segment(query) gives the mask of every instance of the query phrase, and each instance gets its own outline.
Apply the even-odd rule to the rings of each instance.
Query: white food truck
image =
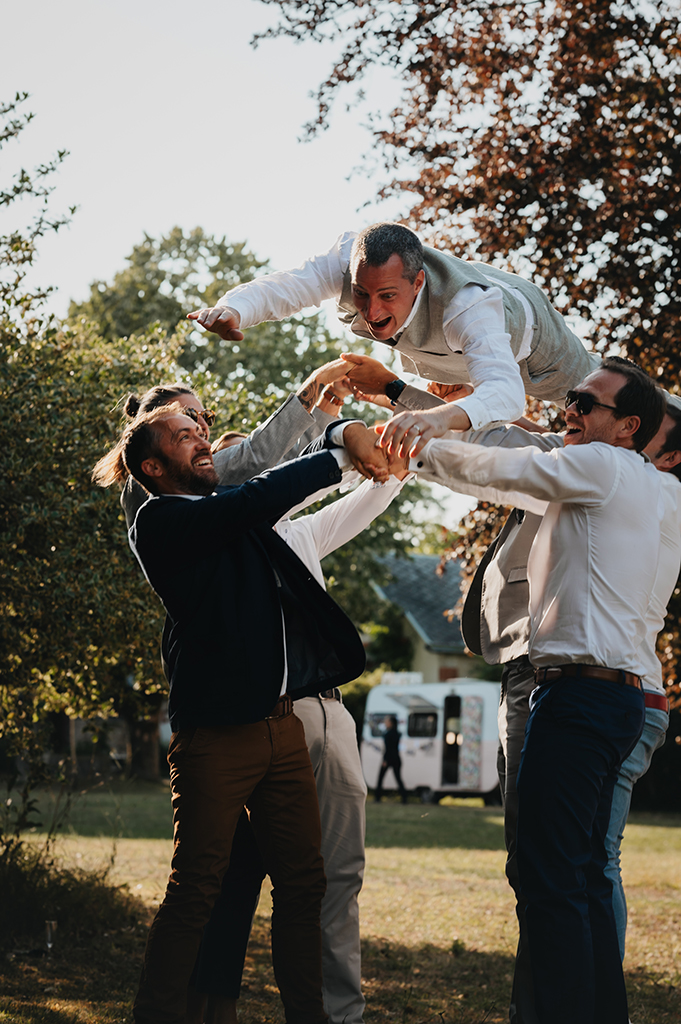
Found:
[[[391,673],[385,672],[381,683],[370,690],[367,698],[361,746],[361,757],[364,775],[369,787],[375,788],[384,752],[384,737],[387,716],[396,716],[401,739],[402,779],[407,790],[416,791],[424,802],[436,801],[445,795],[482,796],[487,804],[499,802],[496,764],[498,739],[497,714],[501,684],[477,679],[457,678],[441,683],[423,683],[421,673]],[[396,785],[392,771],[388,770],[383,783],[383,791],[396,790]]]

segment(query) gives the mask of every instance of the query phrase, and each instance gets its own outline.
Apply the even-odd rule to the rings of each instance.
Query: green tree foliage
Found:
[[[133,248],[124,269],[115,274],[112,282],[95,281],[91,286],[90,297],[83,303],[71,303],[68,315],[71,323],[89,320],[97,324],[103,337],[111,341],[143,331],[158,322],[167,333],[172,333],[191,310],[215,304],[227,290],[268,270],[268,263],[257,259],[246,247],[246,243],[229,243],[224,237],[219,239],[197,228],[185,234],[181,228],[176,227],[158,240],[145,235],[144,241]],[[215,335],[196,330],[186,333],[184,346],[179,358],[185,368],[207,370],[229,384],[242,383],[253,395],[282,394],[305,379],[312,370],[340,354],[343,345],[326,330],[319,313],[309,316],[297,316],[283,322],[266,323],[249,329],[243,342],[228,346]]]
[[[159,328],[124,339],[103,339],[91,323],[63,328],[40,312],[47,291],[26,289],[26,274],[33,262],[38,237],[66,222],[64,217],[50,217],[44,205],[51,188],[44,180],[53,164],[40,166],[33,176],[22,170],[13,186],[0,194],[5,205],[23,197],[38,200],[40,210],[26,232],[0,236],[3,300],[0,310],[0,399],[3,409],[0,437],[0,734],[35,767],[41,764],[40,754],[52,711],[87,717],[115,713],[134,719],[154,711],[166,690],[157,653],[163,613],[126,544],[124,519],[115,495],[103,492],[89,481],[92,466],[116,439],[121,426],[120,398],[131,390],[143,390],[160,380],[190,379],[213,405],[217,398],[215,380],[197,370],[190,376],[177,362],[184,339]],[[218,430],[236,422],[249,429],[263,413],[262,402],[254,402],[243,388],[231,396],[221,396]],[[26,97],[21,96],[3,108],[6,124],[0,131],[0,142],[16,138],[32,115],[19,115],[16,108]]]
[[[681,311],[681,106],[679,100],[681,28],[678,5],[661,0],[509,0],[503,4],[479,0],[416,0],[407,4],[394,0],[266,0],[280,13],[280,22],[263,35],[331,42],[340,54],[318,92],[318,118],[307,127],[310,134],[326,126],[334,97],[351,89],[363,101],[362,80],[377,68],[387,69],[398,85],[391,111],[368,111],[373,140],[372,159],[378,158],[392,177],[380,194],[406,197],[406,221],[430,242],[465,257],[491,261],[537,281],[563,313],[582,315],[590,324],[590,343],[603,352],[615,346],[676,392],[681,363],[678,327]],[[681,653],[678,625],[681,599],[675,594],[659,649],[667,675],[673,680]],[[490,538],[485,507],[480,507],[466,537],[472,543],[477,531]],[[469,555],[480,550],[478,541],[458,548]]]
[[[330,103],[339,90],[354,87],[376,66],[389,68],[398,82],[399,98],[391,112],[371,111],[375,148],[397,174],[382,194],[403,194],[412,204],[405,219],[435,242],[463,256],[507,262],[548,288],[556,305],[593,321],[595,342],[624,344],[628,355],[672,382],[681,368],[676,326],[681,312],[681,230],[679,75],[681,68],[681,24],[677,5],[660,0],[539,0],[535,3],[456,0],[446,4],[425,0],[354,0],[340,5],[330,0],[269,0],[282,13],[280,24],[266,35],[288,34],[298,39],[330,39],[343,50],[319,92],[319,118],[310,130],[326,125]]]

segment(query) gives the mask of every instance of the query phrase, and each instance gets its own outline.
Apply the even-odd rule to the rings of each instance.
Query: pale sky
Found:
[[[276,9],[252,0],[58,0],[25,0],[3,4],[3,56],[0,65],[0,102],[8,102],[18,90],[32,94],[24,107],[37,115],[18,143],[9,143],[2,151],[2,187],[21,166],[30,169],[65,148],[71,153],[51,182],[57,186],[49,207],[56,212],[79,206],[70,226],[41,242],[34,281],[58,286],[49,308],[64,316],[70,299],[84,300],[94,279],[110,280],[144,232],[157,237],[177,225],[187,230],[197,226],[233,241],[246,241],[258,257],[270,259],[274,269],[286,269],[329,247],[342,231],[401,215],[399,206],[373,203],[380,179],[352,173],[371,146],[371,136],[361,125],[362,113],[346,111],[342,100],[333,111],[330,129],[308,144],[299,141],[304,123],[316,114],[310,94],[327,75],[333,55],[331,48],[282,40],[264,41],[255,51],[249,44],[252,35],[275,23]],[[374,107],[398,103],[399,87],[386,75],[377,75],[366,83]],[[474,502],[448,494],[447,520],[451,523]],[[28,210],[15,203],[11,226],[24,224]]]

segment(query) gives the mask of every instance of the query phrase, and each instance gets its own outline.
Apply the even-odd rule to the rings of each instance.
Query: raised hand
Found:
[[[467,429],[470,422],[465,412],[454,403],[440,406],[436,409],[428,412],[408,412],[400,413],[386,424],[381,435],[380,445],[387,450],[389,455],[395,455],[399,457],[416,456],[431,438],[440,437],[449,430]]]
[[[473,385],[467,383],[447,384],[430,381],[425,389],[431,394],[447,402],[454,401],[466,397],[474,392]]]
[[[399,378],[393,371],[387,369],[380,361],[368,356],[352,353],[343,353],[342,358],[346,363],[346,372],[351,384],[366,395],[379,395],[384,394],[385,385]]]
[[[192,312],[187,315],[188,319],[195,321],[206,330],[218,334],[223,340],[242,341],[245,335],[239,330],[240,322],[240,314],[232,308],[224,306],[216,306]]]
[[[342,359],[338,359],[325,364],[313,371],[297,391],[297,398],[308,412],[318,403],[326,386],[330,384],[338,383],[337,395],[344,398],[349,391],[349,387],[344,391],[341,381],[346,382],[347,363]]]

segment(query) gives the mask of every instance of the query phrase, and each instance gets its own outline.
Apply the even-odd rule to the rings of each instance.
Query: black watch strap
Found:
[[[395,379],[386,384],[384,390],[386,395],[394,406],[405,387],[407,386],[405,382],[399,379]]]

